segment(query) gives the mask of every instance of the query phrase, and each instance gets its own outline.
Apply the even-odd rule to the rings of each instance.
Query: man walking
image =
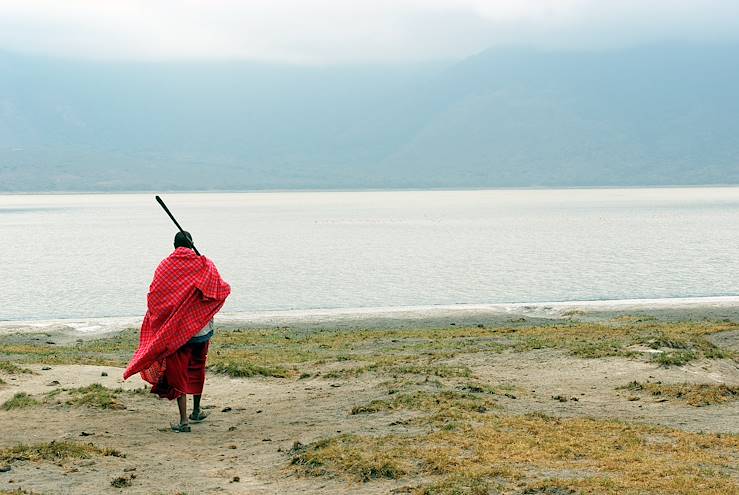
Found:
[[[160,263],[155,272],[147,298],[148,309],[141,328],[139,347],[124,374],[124,380],[138,372],[152,387],[151,392],[170,400],[176,399],[179,410],[179,423],[172,424],[172,430],[179,432],[191,432],[189,421],[200,422],[207,416],[200,408],[200,401],[205,379],[205,370],[209,341],[213,334],[212,318],[222,307],[230,293],[230,286],[221,277],[212,261],[193,252],[192,236],[187,232],[181,231],[176,234],[174,241],[175,251]],[[193,410],[191,416],[187,415],[187,394],[193,395]]]

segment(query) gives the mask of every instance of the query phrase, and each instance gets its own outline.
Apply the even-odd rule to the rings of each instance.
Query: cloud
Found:
[[[521,44],[546,48],[577,48],[594,49],[663,40],[732,40],[739,36],[739,3],[734,0],[652,0],[648,2],[628,0],[206,0],[0,0],[0,50],[36,53],[58,56],[109,59],[242,59],[309,64],[416,61],[463,57],[495,45]]]

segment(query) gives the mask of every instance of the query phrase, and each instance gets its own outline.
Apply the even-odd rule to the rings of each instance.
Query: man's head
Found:
[[[175,249],[180,247],[184,247],[192,249],[193,245],[192,237],[190,233],[185,231],[178,231],[174,238],[174,245]]]

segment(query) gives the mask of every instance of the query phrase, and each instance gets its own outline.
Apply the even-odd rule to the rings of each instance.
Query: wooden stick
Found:
[[[163,201],[157,194],[155,197],[156,200],[165,211],[174,223],[179,230],[180,231],[184,232],[184,231],[175,218]],[[190,243],[192,248],[199,257],[200,254],[190,238]]]

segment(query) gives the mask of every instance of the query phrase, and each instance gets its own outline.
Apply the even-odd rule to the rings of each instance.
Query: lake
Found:
[[[718,188],[314,192],[180,193],[161,194],[181,224],[192,233],[200,252],[213,259],[234,290],[223,311],[233,312],[559,301],[577,301],[739,295],[739,187]],[[146,308],[146,294],[155,266],[171,252],[175,227],[150,194],[72,194],[68,195],[0,195],[0,251],[2,255],[0,320],[21,320],[143,315]]]

